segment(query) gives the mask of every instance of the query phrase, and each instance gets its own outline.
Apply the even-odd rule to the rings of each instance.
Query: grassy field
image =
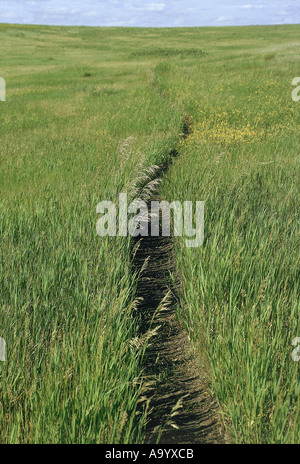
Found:
[[[300,103],[293,102],[291,80],[300,74],[300,26],[158,29],[58,27],[0,25],[0,76],[6,78],[7,102],[0,102],[0,202],[1,257],[0,262],[0,334],[7,342],[7,362],[0,362],[0,443],[141,443],[147,409],[138,407],[138,400],[146,394],[142,365],[145,343],[138,339],[135,293],[136,279],[130,268],[130,237],[100,238],[96,233],[96,204],[103,199],[115,201],[119,192],[128,192],[133,199],[136,181],[150,165],[163,164],[175,149],[179,154],[163,180],[162,193],[167,200],[205,200],[205,243],[198,249],[185,248],[183,238],[176,239],[176,259],[181,278],[181,304],[178,308],[178,318],[185,323],[194,346],[207,365],[213,389],[234,443],[300,443],[299,363],[292,361],[292,340],[300,335],[299,318],[299,143]],[[181,139],[182,121],[189,114],[190,136]]]

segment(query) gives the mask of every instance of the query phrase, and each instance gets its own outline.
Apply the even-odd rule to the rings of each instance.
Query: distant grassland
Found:
[[[138,397],[148,394],[140,365],[145,344],[136,338],[135,279],[130,270],[130,238],[101,238],[96,235],[96,204],[103,199],[115,201],[119,192],[128,191],[130,195],[141,171],[153,164],[161,164],[175,148],[180,155],[167,173],[162,189],[166,200],[205,200],[205,243],[200,249],[184,249],[182,238],[176,241],[176,258],[182,279],[180,317],[185,323],[195,346],[209,367],[213,388],[235,442],[299,442],[299,363],[291,361],[292,339],[299,335],[299,140],[300,104],[291,101],[292,79],[300,74],[300,26],[156,29],[61,27],[0,25],[0,76],[6,78],[7,102],[0,102],[0,220],[1,242],[0,279],[0,334],[7,342],[7,362],[0,364],[0,442],[51,443],[141,443],[145,416],[137,406]],[[191,131],[187,140],[180,139],[183,115],[190,114]]]

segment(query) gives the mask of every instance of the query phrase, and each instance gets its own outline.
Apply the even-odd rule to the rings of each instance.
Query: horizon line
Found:
[[[116,26],[98,25],[97,26],[80,24],[76,25],[72,24],[52,24],[32,23],[4,22],[0,22],[0,25],[15,26],[32,26],[61,27],[73,27],[102,28],[114,28],[141,29],[179,29],[187,28],[191,29],[204,28],[229,28],[252,27],[263,27],[286,26],[295,26],[300,25],[300,23],[285,23],[263,24],[257,24],[235,25],[214,25],[184,26],[131,26],[121,25]]]

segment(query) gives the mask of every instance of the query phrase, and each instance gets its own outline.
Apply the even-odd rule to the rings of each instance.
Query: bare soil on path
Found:
[[[187,332],[176,319],[177,289],[179,285],[179,281],[171,283],[170,274],[176,275],[173,253],[173,237],[136,237],[133,253],[133,268],[140,273],[138,282],[137,295],[140,299],[139,310],[142,314],[141,333],[146,333],[149,328],[158,330],[156,335],[151,338],[145,355],[145,369],[147,376],[155,379],[155,386],[151,393],[150,410],[146,432],[145,443],[178,444],[220,444],[226,442],[224,429],[220,421],[220,416],[217,403],[210,391],[207,374],[197,358],[192,356],[191,344]]]

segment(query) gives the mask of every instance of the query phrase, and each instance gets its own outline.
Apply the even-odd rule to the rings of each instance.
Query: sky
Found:
[[[159,27],[210,26],[257,25],[280,24],[300,24],[300,0],[142,0],[138,1],[116,0],[0,0],[0,23],[38,24],[53,25],[118,26]]]

